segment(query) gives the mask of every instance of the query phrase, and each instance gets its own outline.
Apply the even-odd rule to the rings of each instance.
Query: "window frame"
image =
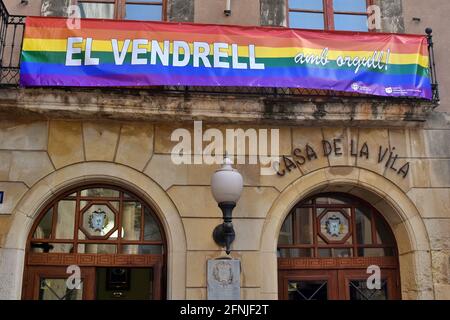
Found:
[[[297,249],[310,250],[312,256],[306,257],[285,257],[279,256],[280,259],[343,259],[338,257],[334,257],[333,254],[329,257],[320,257],[319,253],[319,249],[350,249],[352,253],[348,258],[369,258],[373,256],[359,255],[359,249],[391,249],[392,255],[378,256],[381,257],[398,257],[398,248],[395,236],[391,228],[381,213],[370,204],[363,200],[351,195],[343,193],[323,193],[311,197],[300,202],[294,206],[284,220],[279,233],[281,232],[283,226],[287,219],[291,219],[292,229],[292,244],[280,244],[278,239],[277,246],[277,253],[281,249]],[[325,240],[320,233],[320,217],[324,213],[317,214],[319,207],[320,209],[331,210],[349,209],[351,212],[349,219],[349,238],[348,238],[337,243]],[[357,237],[356,210],[362,207],[369,209],[371,213],[371,244],[358,243]],[[301,226],[296,209],[303,208],[309,209],[312,216],[312,231],[313,241],[309,244],[305,244],[295,243],[300,239],[299,232]],[[389,244],[379,241],[376,233],[377,221],[383,223],[393,242]],[[325,204],[316,202],[316,199],[324,197],[344,197],[350,201],[344,204]],[[319,237],[323,239],[323,243],[318,243]],[[351,238],[351,243],[346,242]]]
[[[116,252],[109,255],[136,255],[136,254],[122,253],[123,246],[130,245],[150,245],[161,246],[162,250],[162,254],[137,254],[142,255],[165,256],[167,253],[167,242],[164,228],[154,209],[143,199],[133,192],[117,186],[108,184],[83,184],[54,198],[40,213],[34,222],[27,239],[27,253],[34,255],[44,254],[40,252],[34,252],[32,249],[33,244],[71,244],[74,250],[70,253],[52,252],[49,253],[60,254],[79,255],[78,249],[79,244],[109,244],[116,246]],[[101,204],[112,201],[118,201],[120,206],[119,209],[114,209],[115,219],[115,226],[107,235],[98,237],[86,234],[82,227],[83,221],[83,215],[87,208],[95,204]],[[142,205],[140,220],[140,234],[138,240],[128,240],[121,235],[122,219],[124,212],[124,202],[138,202]],[[74,217],[73,235],[70,239],[56,238],[56,228],[58,213],[58,204],[63,200],[76,201]],[[161,240],[145,240],[145,233],[144,235],[146,209],[158,227],[161,236]],[[50,236],[47,238],[34,237],[35,231],[44,217],[51,208],[52,210],[52,219]],[[114,190],[119,192],[119,197],[91,196],[81,196],[80,191],[93,188],[102,188]],[[108,239],[115,230],[119,231],[115,239]],[[79,231],[84,232],[85,240],[79,237]],[[86,205],[82,209],[80,205],[82,201],[87,201]],[[129,194],[132,198],[125,198]],[[72,196],[75,192],[77,196]]]
[[[125,9],[127,4],[150,5],[162,5],[162,21],[167,21],[167,0],[161,0],[157,1],[157,0],[149,2],[144,2],[129,0],[75,0],[75,4],[84,3],[97,3],[114,4],[114,12],[113,19],[118,20],[124,20],[126,10]],[[147,20],[142,20],[145,21]]]
[[[315,13],[319,13],[324,15],[324,29],[303,29],[306,30],[310,30],[335,31],[334,14],[360,15],[364,15],[362,12],[346,11],[334,11],[334,7],[333,4],[334,0],[323,0],[323,10],[296,9],[291,9],[289,4],[289,0],[286,0],[286,9],[287,13],[286,15],[287,25],[290,29],[290,24],[289,17],[291,12]],[[366,0],[366,8],[374,4],[374,0]],[[354,31],[338,30],[336,31],[349,32],[363,32],[361,31]],[[376,32],[376,30],[368,30],[364,32]],[[366,11],[365,15],[367,16],[369,15]]]

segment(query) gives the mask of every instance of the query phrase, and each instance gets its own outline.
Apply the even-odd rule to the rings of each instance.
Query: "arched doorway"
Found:
[[[393,233],[381,214],[371,205],[356,197],[341,193],[323,193],[306,199],[295,206],[285,220],[280,231],[277,250],[278,262],[278,277],[279,299],[304,300],[349,299],[359,300],[386,299],[400,299],[400,287],[398,269],[398,256],[397,247]],[[372,273],[368,273],[368,266],[376,266],[380,272],[380,282],[373,288],[373,280],[368,284],[367,280]]]
[[[165,296],[166,241],[162,227],[151,207],[136,195],[124,189],[112,185],[92,184],[78,187],[56,197],[38,216],[28,237],[26,248],[23,290],[23,299],[59,300],[80,299],[160,299]],[[81,284],[77,287],[73,277],[79,267]]]

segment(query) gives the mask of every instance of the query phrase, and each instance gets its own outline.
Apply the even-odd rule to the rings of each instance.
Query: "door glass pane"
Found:
[[[120,253],[127,254],[163,254],[163,246],[161,245],[122,245],[122,252]]]
[[[88,201],[80,201],[80,211],[82,211],[86,206],[87,205],[91,202]]]
[[[372,232],[371,213],[370,209],[361,207],[356,209],[356,217],[355,215],[356,223],[356,235],[358,244],[372,244]]]
[[[332,258],[330,257],[341,258],[352,257],[352,252],[354,251],[350,248],[319,248],[318,251],[318,257],[321,258]]]
[[[93,18],[112,19],[114,16],[114,4],[104,3],[79,3],[78,5],[80,9],[80,12],[81,18]]]
[[[313,281],[288,281],[288,300],[328,300],[328,294],[327,281],[315,280]]]
[[[73,244],[71,243],[31,243],[31,251],[37,253],[73,253]]]
[[[366,6],[367,6],[366,0],[334,0],[333,5],[334,11],[359,12],[366,12],[367,10]]]
[[[289,26],[292,28],[309,29],[324,30],[324,14],[320,13],[295,12],[289,12]]]
[[[319,10],[323,11],[323,0],[289,0],[289,8],[291,9],[295,9],[314,10]]]
[[[55,236],[56,239],[73,239],[74,231],[74,227],[75,209],[76,201],[63,200],[58,202],[58,206],[56,227]]]
[[[84,287],[82,282],[79,289],[68,289],[66,283],[66,279],[50,278],[41,278],[40,281],[39,296],[39,300],[82,300],[83,292],[82,288]]]
[[[389,227],[382,219],[378,218],[377,218],[375,222],[376,226],[377,243],[379,244],[390,245],[394,245],[395,241],[393,237]]]
[[[119,191],[111,189],[105,188],[89,188],[91,189],[86,189],[81,191],[81,196],[84,197],[119,197],[120,193]]]
[[[316,198],[316,204],[350,204],[353,202],[351,198],[344,196],[346,195],[332,195],[334,196],[324,197],[320,197]]]
[[[367,280],[353,280],[349,282],[350,300],[388,300],[387,287],[387,280],[381,280],[381,284],[380,289],[375,289],[377,288],[371,289],[367,288]]]
[[[377,257],[390,256],[394,256],[394,252],[392,248],[358,248],[358,256],[371,257]]]
[[[279,248],[278,251],[278,256],[281,258],[299,258],[312,257],[312,249],[306,248]]]
[[[335,14],[334,16],[335,30],[348,31],[355,31],[366,32],[368,31],[367,16],[365,15],[357,15],[339,14]]]
[[[280,231],[279,236],[278,243],[281,244],[293,244],[293,238],[292,223],[293,215],[289,214],[287,218],[285,220]]]
[[[310,208],[297,208],[296,211],[297,217],[300,225],[299,236],[299,243],[302,244],[312,244],[313,240],[313,230],[312,213],[312,209]]]
[[[33,235],[33,238],[38,239],[47,239],[51,237],[52,223],[53,210],[51,207],[44,215],[36,229]]]
[[[123,202],[122,226],[122,238],[129,240],[140,240],[141,224],[141,214],[142,208],[140,202]]]
[[[78,244],[78,253],[102,254],[115,254],[117,253],[117,249],[116,245],[108,244]]]
[[[127,4],[126,7],[125,20],[134,20],[155,21],[162,21],[162,5],[147,5],[131,4]]]
[[[327,258],[332,257],[332,253],[331,249],[327,248],[321,248],[319,249],[318,250],[318,257],[321,258]]]
[[[149,208],[145,207],[144,210],[144,240],[149,241],[161,241],[162,239],[161,233],[158,224],[153,216],[150,211]]]
[[[333,251],[333,257],[341,258],[350,257],[352,256],[352,249],[350,248],[335,248],[331,250]]]
[[[96,295],[96,300],[148,300],[153,299],[153,268],[97,268],[96,273],[96,286],[97,290]]]

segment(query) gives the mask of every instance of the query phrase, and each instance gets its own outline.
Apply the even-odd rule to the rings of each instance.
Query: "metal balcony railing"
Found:
[[[2,0],[0,0],[0,86],[18,86],[20,74],[20,60],[26,17],[24,16],[10,15]],[[358,98],[369,97],[356,93],[331,91],[327,90],[284,88],[236,87],[220,87],[176,86],[152,86],[144,89],[154,92],[164,92],[188,94],[194,93],[211,94],[217,94],[250,95],[276,97],[276,98],[293,96],[310,98],[315,97],[329,98],[334,97],[353,97]],[[432,83],[433,97],[433,102],[437,103],[439,100],[439,94],[434,53],[434,45],[432,37],[432,30],[428,27],[426,31],[428,37],[428,41],[430,60],[430,74]],[[370,99],[389,99],[387,98],[379,97],[370,96]],[[390,99],[406,99],[404,98],[389,98]]]
[[[26,17],[22,16],[10,15],[7,10],[7,9],[2,0],[0,0],[0,85],[17,85],[19,81],[20,57]]]

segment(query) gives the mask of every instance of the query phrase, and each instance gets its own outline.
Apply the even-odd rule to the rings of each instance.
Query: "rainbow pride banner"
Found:
[[[332,90],[383,96],[399,96],[431,99],[432,95],[430,82],[427,40],[425,36],[373,33],[329,32],[279,28],[253,27],[154,22],[81,19],[80,28],[73,28],[67,18],[27,17],[21,60],[21,86],[58,86],[95,87],[183,85],[188,86],[230,86],[298,88]]]

